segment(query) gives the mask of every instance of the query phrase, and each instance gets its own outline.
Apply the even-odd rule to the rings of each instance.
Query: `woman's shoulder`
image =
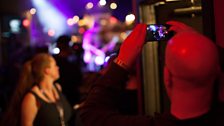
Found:
[[[36,98],[33,93],[29,92],[24,96],[24,97],[22,101],[22,107],[27,108],[34,106],[33,107],[37,105],[36,100]]]
[[[36,96],[34,96],[38,93],[36,93],[38,89],[38,87],[37,86],[33,86],[25,95],[23,99],[22,104],[27,105],[25,104],[29,105],[28,104],[36,103]]]

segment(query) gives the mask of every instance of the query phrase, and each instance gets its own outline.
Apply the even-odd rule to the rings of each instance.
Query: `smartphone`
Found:
[[[149,24],[151,25],[147,25],[147,27],[146,40],[145,40],[146,42],[155,41],[166,41],[170,39],[174,34],[174,32],[170,31],[169,32],[169,28],[170,26],[166,24]]]

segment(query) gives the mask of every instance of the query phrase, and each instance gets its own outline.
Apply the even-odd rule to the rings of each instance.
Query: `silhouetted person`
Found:
[[[78,54],[77,56],[73,51],[74,51],[69,45],[69,43],[71,40],[70,36],[62,35],[64,36],[60,36],[57,41],[57,46],[60,50],[60,53],[54,56],[59,67],[60,67],[59,72],[60,70],[60,77],[58,81],[61,85],[63,89],[63,92],[67,98],[71,105],[73,105],[79,102],[80,98],[80,94],[78,89],[81,83],[82,79],[81,62]]]

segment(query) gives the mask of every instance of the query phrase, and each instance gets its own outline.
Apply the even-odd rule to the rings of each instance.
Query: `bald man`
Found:
[[[204,126],[209,125],[209,113],[212,99],[213,83],[217,76],[217,73],[219,69],[217,51],[215,45],[208,39],[202,35],[196,32],[191,28],[179,22],[168,22],[171,26],[170,30],[177,32],[175,36],[169,40],[166,48],[165,61],[166,65],[164,68],[164,79],[167,92],[171,102],[171,107],[169,111],[153,118],[148,116],[128,116],[122,115],[116,110],[119,103],[119,94],[124,91],[125,85],[124,85],[128,78],[128,74],[140,53],[144,44],[146,29],[146,24],[138,24],[133,31],[122,44],[118,57],[114,61],[108,69],[104,76],[95,83],[89,95],[85,104],[81,110],[81,116],[82,120],[86,126]]]
[[[191,32],[183,32],[178,34],[171,39],[166,47],[165,62],[166,65],[164,69],[164,80],[171,103],[171,114],[180,119],[185,119],[197,117],[204,114],[208,112],[210,108],[212,99],[213,89],[214,80],[217,79],[218,71],[219,71],[218,58],[216,47],[210,40],[199,34],[195,32]]]

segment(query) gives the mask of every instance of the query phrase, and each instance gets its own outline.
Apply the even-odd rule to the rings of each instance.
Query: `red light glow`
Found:
[[[31,22],[27,19],[24,19],[22,23],[24,27],[29,27],[30,23]]]

